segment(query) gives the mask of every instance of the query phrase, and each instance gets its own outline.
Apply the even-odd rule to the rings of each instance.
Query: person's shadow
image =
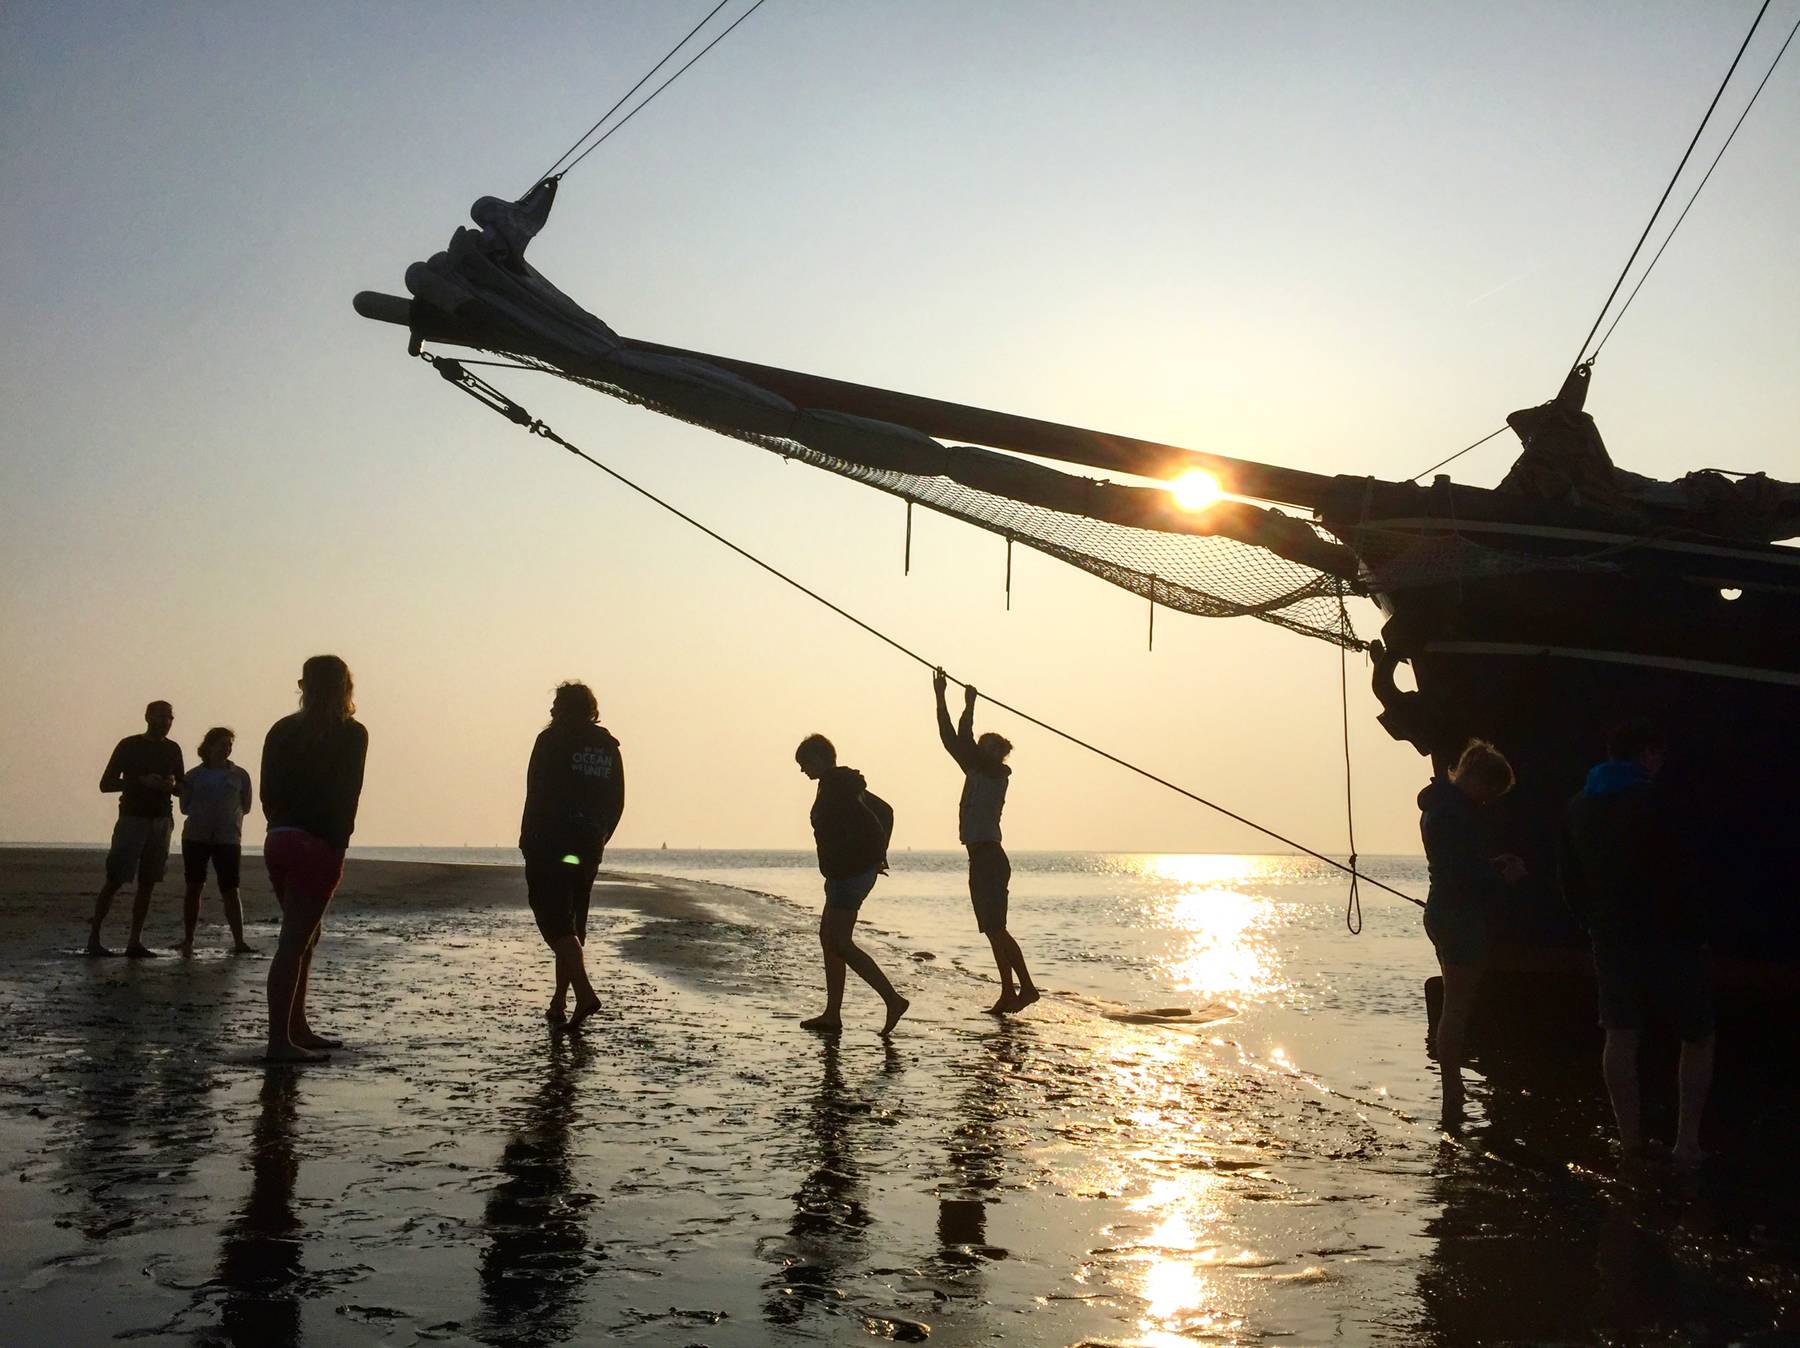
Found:
[[[773,1324],[789,1326],[799,1323],[814,1304],[834,1299],[845,1269],[864,1244],[872,1219],[866,1204],[866,1191],[851,1135],[855,1123],[869,1113],[869,1105],[849,1091],[843,1078],[839,1044],[829,1036],[821,1042],[821,1073],[819,1086],[805,1109],[807,1168],[793,1197],[794,1209],[781,1268],[764,1284],[770,1294],[765,1303],[765,1318]],[[899,1070],[898,1053],[888,1046],[886,1071]]]
[[[504,1147],[499,1163],[502,1181],[490,1192],[482,1220],[487,1242],[478,1260],[483,1317],[477,1334],[480,1342],[523,1348],[568,1343],[580,1330],[584,1283],[593,1270],[587,1216],[598,1197],[577,1188],[571,1135],[578,1118],[578,1082],[596,1050],[574,1038],[552,1037],[544,1080],[525,1104],[522,1119]]]
[[[301,1342],[303,1224],[293,1196],[300,1166],[294,1143],[300,1071],[290,1064],[268,1064],[260,1093],[260,1111],[251,1134],[251,1186],[240,1212],[224,1229],[216,1279],[226,1289],[220,1317],[227,1341],[237,1344],[283,1348]]]

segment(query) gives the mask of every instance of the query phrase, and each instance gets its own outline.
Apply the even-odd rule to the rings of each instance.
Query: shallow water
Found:
[[[0,1062],[0,1153],[6,1161],[0,1304],[8,1342],[86,1342],[119,1337],[203,1343],[757,1344],[786,1341],[1180,1345],[1210,1342],[1724,1342],[1785,1327],[1799,1290],[1784,1101],[1739,1129],[1739,1148],[1699,1179],[1616,1175],[1594,1078],[1475,1087],[1470,1117],[1448,1133],[1437,1116],[1418,993],[1430,960],[1411,909],[1370,899],[1364,936],[1343,934],[1340,888],[1319,869],[1285,858],[1017,858],[1012,925],[1053,997],[1009,1022],[979,1014],[992,989],[953,857],[902,857],[865,908],[866,943],[915,1000],[915,1011],[889,1045],[873,1036],[877,1004],[853,983],[842,1042],[822,1041],[796,1027],[817,996],[814,876],[787,857],[656,853],[608,861],[759,888],[696,918],[679,906],[596,910],[589,940],[607,1005],[581,1043],[549,1036],[537,1014],[547,988],[544,953],[523,908],[333,914],[314,998],[353,1047],[326,1067],[265,1069],[254,1062],[264,964],[210,954],[190,962],[80,961],[53,947],[11,954],[0,975],[10,1049]],[[1378,865],[1401,889],[1418,886],[1415,862]]]

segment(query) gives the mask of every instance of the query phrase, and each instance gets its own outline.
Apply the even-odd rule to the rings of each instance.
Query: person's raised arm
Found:
[[[940,667],[934,674],[933,680],[939,736],[945,749],[965,771],[974,769],[978,755],[972,735],[973,702],[974,690],[965,686],[965,706],[960,727],[952,725],[946,702],[946,689],[948,677]]]
[[[933,675],[933,687],[935,696],[937,725],[941,741],[946,750],[954,757],[957,753],[955,732],[946,703],[947,676],[943,668],[937,668]]]

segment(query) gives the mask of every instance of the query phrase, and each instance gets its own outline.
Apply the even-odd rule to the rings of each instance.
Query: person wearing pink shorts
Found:
[[[265,739],[261,765],[261,802],[269,826],[264,859],[282,914],[281,930],[268,981],[269,1032],[266,1058],[271,1061],[321,1061],[342,1042],[314,1031],[307,1014],[307,993],[313,956],[327,908],[340,881],[362,787],[368,732],[354,718],[353,681],[346,663],[336,656],[322,655],[307,659],[299,681],[301,710],[275,723]]]

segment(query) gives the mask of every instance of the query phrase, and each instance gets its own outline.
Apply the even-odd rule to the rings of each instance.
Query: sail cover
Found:
[[[1341,600],[1360,591],[1357,562],[1350,550],[1314,522],[1245,502],[1221,501],[1201,511],[1182,510],[1166,490],[1075,476],[1024,457],[972,446],[947,445],[911,427],[826,406],[803,405],[721,365],[625,339],[554,286],[525,260],[525,248],[546,222],[556,185],[548,180],[517,203],[485,196],[471,210],[477,229],[458,228],[447,250],[409,268],[405,281],[414,298],[405,316],[417,341],[444,342],[502,354],[617,398],[812,465],[981,527],[1075,566],[1161,606],[1206,617],[1250,616],[1349,648],[1360,647]],[[357,307],[372,316],[395,317],[375,307],[384,297],[364,295]]]

